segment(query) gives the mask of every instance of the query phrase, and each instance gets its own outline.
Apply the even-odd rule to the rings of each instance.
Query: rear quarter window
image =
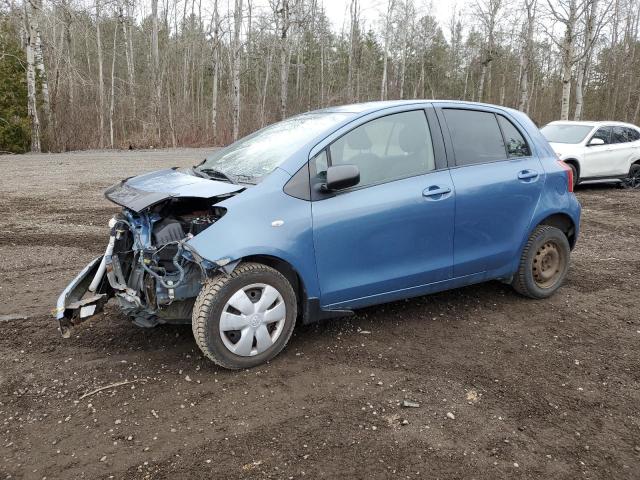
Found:
[[[456,165],[460,166],[504,160],[507,156],[503,139],[496,117],[493,113],[472,110],[454,109],[444,109],[443,113],[450,133],[454,151]]]
[[[526,157],[531,156],[531,151],[526,141],[518,129],[506,118],[501,115],[497,115],[498,119],[506,145],[507,152],[509,157]]]

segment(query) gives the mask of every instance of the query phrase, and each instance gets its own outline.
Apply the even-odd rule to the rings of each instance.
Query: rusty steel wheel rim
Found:
[[[537,250],[533,260],[533,278],[538,287],[543,288],[552,288],[558,281],[564,268],[566,259],[565,259],[562,251],[556,243],[552,241],[547,241]]]

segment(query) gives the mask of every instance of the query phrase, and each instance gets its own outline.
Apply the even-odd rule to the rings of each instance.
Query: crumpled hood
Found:
[[[189,197],[194,198],[211,198],[232,193],[243,190],[246,186],[203,178],[173,169],[166,169],[126,179],[105,190],[105,197],[115,203],[134,211],[138,212],[169,198]]]

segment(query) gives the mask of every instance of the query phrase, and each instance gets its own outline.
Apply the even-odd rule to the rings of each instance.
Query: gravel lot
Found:
[[[551,299],[536,302],[519,297],[507,286],[496,282],[359,311],[356,316],[297,328],[287,349],[263,368],[233,373],[219,369],[200,355],[188,326],[166,326],[150,330],[139,330],[113,308],[76,329],[71,339],[62,340],[49,313],[60,290],[89,260],[103,251],[107,237],[106,221],[118,209],[102,197],[102,190],[121,178],[164,167],[193,165],[204,157],[206,149],[181,149],[156,151],[105,151],[47,155],[0,156],[3,179],[0,189],[0,417],[0,477],[13,478],[420,478],[569,478],[640,479],[640,279],[640,192],[605,186],[579,187],[577,194],[583,205],[583,226],[566,285]],[[130,382],[80,399],[82,395],[100,387],[123,381]],[[404,399],[418,403],[418,408],[402,407]]]

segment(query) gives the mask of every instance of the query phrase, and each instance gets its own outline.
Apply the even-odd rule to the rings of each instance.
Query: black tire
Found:
[[[640,164],[632,164],[627,178],[625,184],[629,188],[640,188]]]
[[[531,298],[540,299],[550,297],[562,285],[568,270],[570,254],[570,247],[566,236],[560,229],[546,225],[539,225],[530,236],[523,250],[518,270],[513,279],[512,286],[518,293]]]
[[[199,347],[206,356],[217,364],[228,369],[236,369],[251,368],[261,364],[273,358],[284,348],[291,336],[294,328],[297,316],[297,304],[296,295],[289,281],[278,271],[265,265],[257,263],[240,263],[229,276],[222,274],[206,281],[201,290],[194,305],[192,317],[192,327],[195,340]],[[275,288],[281,296],[286,308],[284,326],[278,337],[266,351],[250,356],[237,355],[227,348],[221,336],[220,329],[220,321],[223,309],[234,293],[253,284],[265,284]]]

